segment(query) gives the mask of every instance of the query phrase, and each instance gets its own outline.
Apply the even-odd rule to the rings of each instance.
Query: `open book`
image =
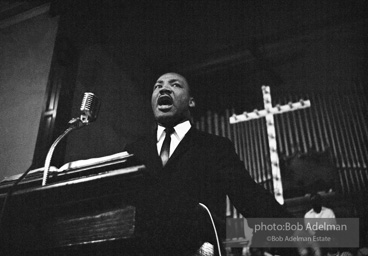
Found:
[[[49,174],[51,176],[55,176],[62,175],[66,174],[70,172],[74,172],[92,169],[100,168],[122,163],[126,162],[132,155],[125,151],[114,154],[106,156],[96,158],[92,158],[88,159],[69,162],[63,165],[59,168],[52,166],[50,167]],[[37,180],[42,178],[44,167],[42,167],[30,171],[24,179],[24,181],[32,181]],[[5,177],[0,183],[1,186],[7,183],[11,183],[18,179],[22,174],[12,175],[13,176]]]
[[[114,164],[126,161],[128,157],[132,156],[132,155],[125,151],[123,152],[117,153],[115,154],[102,157],[86,159],[87,160],[79,160],[70,162],[65,164],[55,171],[60,172],[67,172],[72,170],[88,168],[94,167],[100,167]]]

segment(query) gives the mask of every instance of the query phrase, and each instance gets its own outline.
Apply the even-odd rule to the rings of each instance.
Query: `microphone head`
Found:
[[[80,109],[81,113],[81,119],[83,123],[87,123],[92,122],[96,120],[100,105],[99,100],[95,95],[94,93],[89,92],[85,92],[84,95]]]

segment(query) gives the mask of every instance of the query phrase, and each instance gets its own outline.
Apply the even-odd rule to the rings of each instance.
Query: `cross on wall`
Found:
[[[284,204],[283,190],[282,186],[281,175],[279,164],[279,159],[277,151],[276,132],[275,133],[274,115],[282,113],[310,107],[311,105],[310,100],[301,100],[298,102],[293,103],[289,102],[288,104],[282,106],[278,105],[272,107],[271,95],[269,86],[262,86],[262,90],[265,109],[261,110],[255,110],[249,113],[245,112],[240,115],[234,115],[230,117],[230,124],[233,124],[260,118],[265,117],[266,121],[268,140],[270,155],[271,166],[273,183],[275,199],[281,204]]]

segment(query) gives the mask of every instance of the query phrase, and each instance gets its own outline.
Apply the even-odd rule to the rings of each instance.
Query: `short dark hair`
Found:
[[[188,86],[189,92],[189,94],[192,98],[194,94],[193,93],[193,89],[191,87],[191,81],[187,78],[191,76],[183,72],[177,71],[173,70],[175,71],[162,72],[158,75],[156,76],[156,80],[159,77],[163,76],[162,75],[171,73],[179,75],[184,78]]]

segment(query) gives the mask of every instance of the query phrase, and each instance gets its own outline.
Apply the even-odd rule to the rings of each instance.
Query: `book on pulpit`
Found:
[[[48,178],[48,185],[57,182],[74,179],[78,179],[98,175],[105,176],[109,173],[114,172],[120,174],[126,174],[134,172],[143,168],[143,165],[134,160],[134,156],[125,151],[106,156],[94,158],[79,160],[66,163],[59,168],[52,166],[50,168]],[[19,183],[19,187],[40,186],[43,176],[44,166],[30,171],[24,179]],[[0,191],[9,187],[16,182],[22,174],[18,174],[4,178],[0,183]],[[128,168],[133,166],[137,167],[141,166],[142,168]]]

